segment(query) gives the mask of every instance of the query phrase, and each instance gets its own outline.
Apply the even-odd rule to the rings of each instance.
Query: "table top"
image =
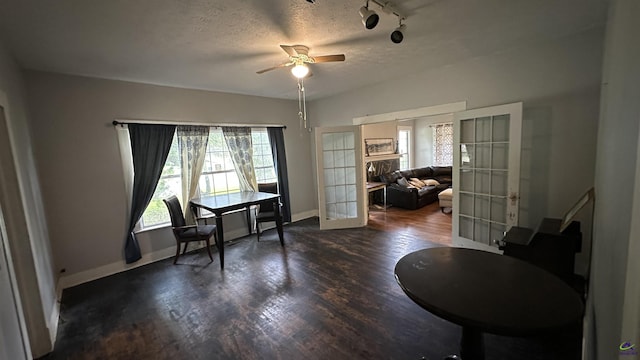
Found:
[[[579,294],[553,274],[519,259],[479,250],[447,247],[439,247],[416,251],[405,256],[396,263],[395,272],[396,279],[403,290],[414,302],[435,315],[462,326],[474,327],[481,331],[500,335],[521,336],[538,334],[548,331],[578,324],[583,314],[584,306]]]
[[[386,183],[382,182],[367,182],[366,184],[366,188],[369,190],[374,190],[380,188],[380,189],[386,186]]]
[[[225,194],[205,196],[199,198],[195,198],[191,200],[193,204],[215,213],[220,213],[235,210],[239,208],[257,204],[279,198],[280,194],[276,194],[261,192],[254,192],[245,191],[239,192]]]

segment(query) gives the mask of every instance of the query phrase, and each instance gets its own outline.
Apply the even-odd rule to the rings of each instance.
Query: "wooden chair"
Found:
[[[257,239],[259,242],[261,233],[259,224],[263,222],[269,222],[276,221],[275,213],[273,203],[266,203],[258,206],[255,218],[256,225]],[[258,184],[258,192],[264,192],[278,194],[278,185],[275,181],[274,183],[268,183]],[[278,200],[278,206],[282,206],[281,205]]]
[[[184,248],[182,254],[186,253],[188,242],[197,241],[205,241],[209,257],[213,262],[210,246],[210,239],[213,235],[217,247],[217,242],[216,225],[191,225],[187,226],[185,220],[183,212],[179,201],[176,196],[172,196],[163,200],[169,211],[171,219],[173,233],[177,243],[177,248],[175,257],[173,262],[175,265],[180,254],[180,247],[183,242],[184,244]]]

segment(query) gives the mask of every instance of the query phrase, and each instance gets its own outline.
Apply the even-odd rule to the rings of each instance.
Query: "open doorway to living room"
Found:
[[[382,188],[378,184],[384,184],[383,190],[377,190],[368,196],[370,207],[368,223],[371,227],[396,233],[400,236],[417,236],[447,246],[452,245],[452,216],[451,218],[453,147],[453,114],[440,114],[432,116],[428,116],[363,125],[363,135],[371,137],[380,133],[387,134],[397,131],[395,157],[378,159],[378,156],[368,156],[366,166],[368,184],[377,185],[369,187],[373,190]]]
[[[393,206],[386,209],[375,209],[370,210],[369,215],[368,227],[387,232],[392,232],[398,237],[419,237],[434,243],[440,244],[444,246],[452,246],[451,230],[452,220],[451,214],[442,213],[437,201],[415,210],[408,210]]]

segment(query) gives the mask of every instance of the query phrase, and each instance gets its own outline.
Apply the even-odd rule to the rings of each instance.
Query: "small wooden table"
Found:
[[[218,247],[221,269],[224,269],[224,237],[222,215],[242,209],[247,209],[251,206],[267,203],[273,203],[277,229],[281,246],[284,246],[283,230],[279,202],[280,195],[276,194],[260,192],[238,192],[226,194],[207,196],[193,199],[189,202],[194,206],[205,209],[211,212],[216,216],[216,220]]]
[[[383,190],[383,201],[385,212],[386,210],[387,193],[386,190],[386,183],[382,182],[367,182],[366,184],[367,192],[370,193],[379,190]]]
[[[461,355],[463,360],[484,360],[483,332],[509,336],[529,336],[579,325],[584,311],[584,305],[579,295],[559,278],[540,268],[515,258],[478,250],[461,248],[439,247],[416,251],[401,258],[395,266],[395,277],[401,288],[414,302],[435,315],[462,326]]]

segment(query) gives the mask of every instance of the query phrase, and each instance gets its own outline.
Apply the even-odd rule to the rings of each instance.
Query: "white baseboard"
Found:
[[[319,211],[316,209],[312,210],[311,210],[300,213],[294,214],[292,214],[292,222],[295,222],[309,218],[319,216]]]
[[[60,307],[60,302],[62,290],[61,288],[58,292],[58,289],[55,303],[53,307],[49,321],[47,325],[49,331],[49,335],[51,343],[51,350],[52,352],[56,340],[58,327],[59,323]]]
[[[60,299],[63,289],[71,287],[94,280],[161,260],[175,256],[175,245],[167,248],[162,249],[149,253],[143,254],[140,260],[132,264],[128,264],[123,260],[80,272],[61,276],[58,282],[58,300]],[[318,215],[318,210],[315,209],[291,215],[293,222],[313,217]],[[225,232],[225,239],[230,240],[236,239],[247,235],[246,229],[237,229],[229,232]],[[59,311],[59,302],[55,311],[56,324]],[[54,331],[51,327],[49,331]]]
[[[123,260],[84,271],[59,277],[58,286],[61,295],[62,290],[74,286],[135,268],[174,256],[176,250],[175,245],[173,246],[158,250],[150,253],[142,254],[142,258],[133,264],[128,264]],[[246,229],[239,229],[228,232],[225,232],[225,240],[232,240],[247,235]],[[204,247],[204,244],[197,247],[200,248]]]

